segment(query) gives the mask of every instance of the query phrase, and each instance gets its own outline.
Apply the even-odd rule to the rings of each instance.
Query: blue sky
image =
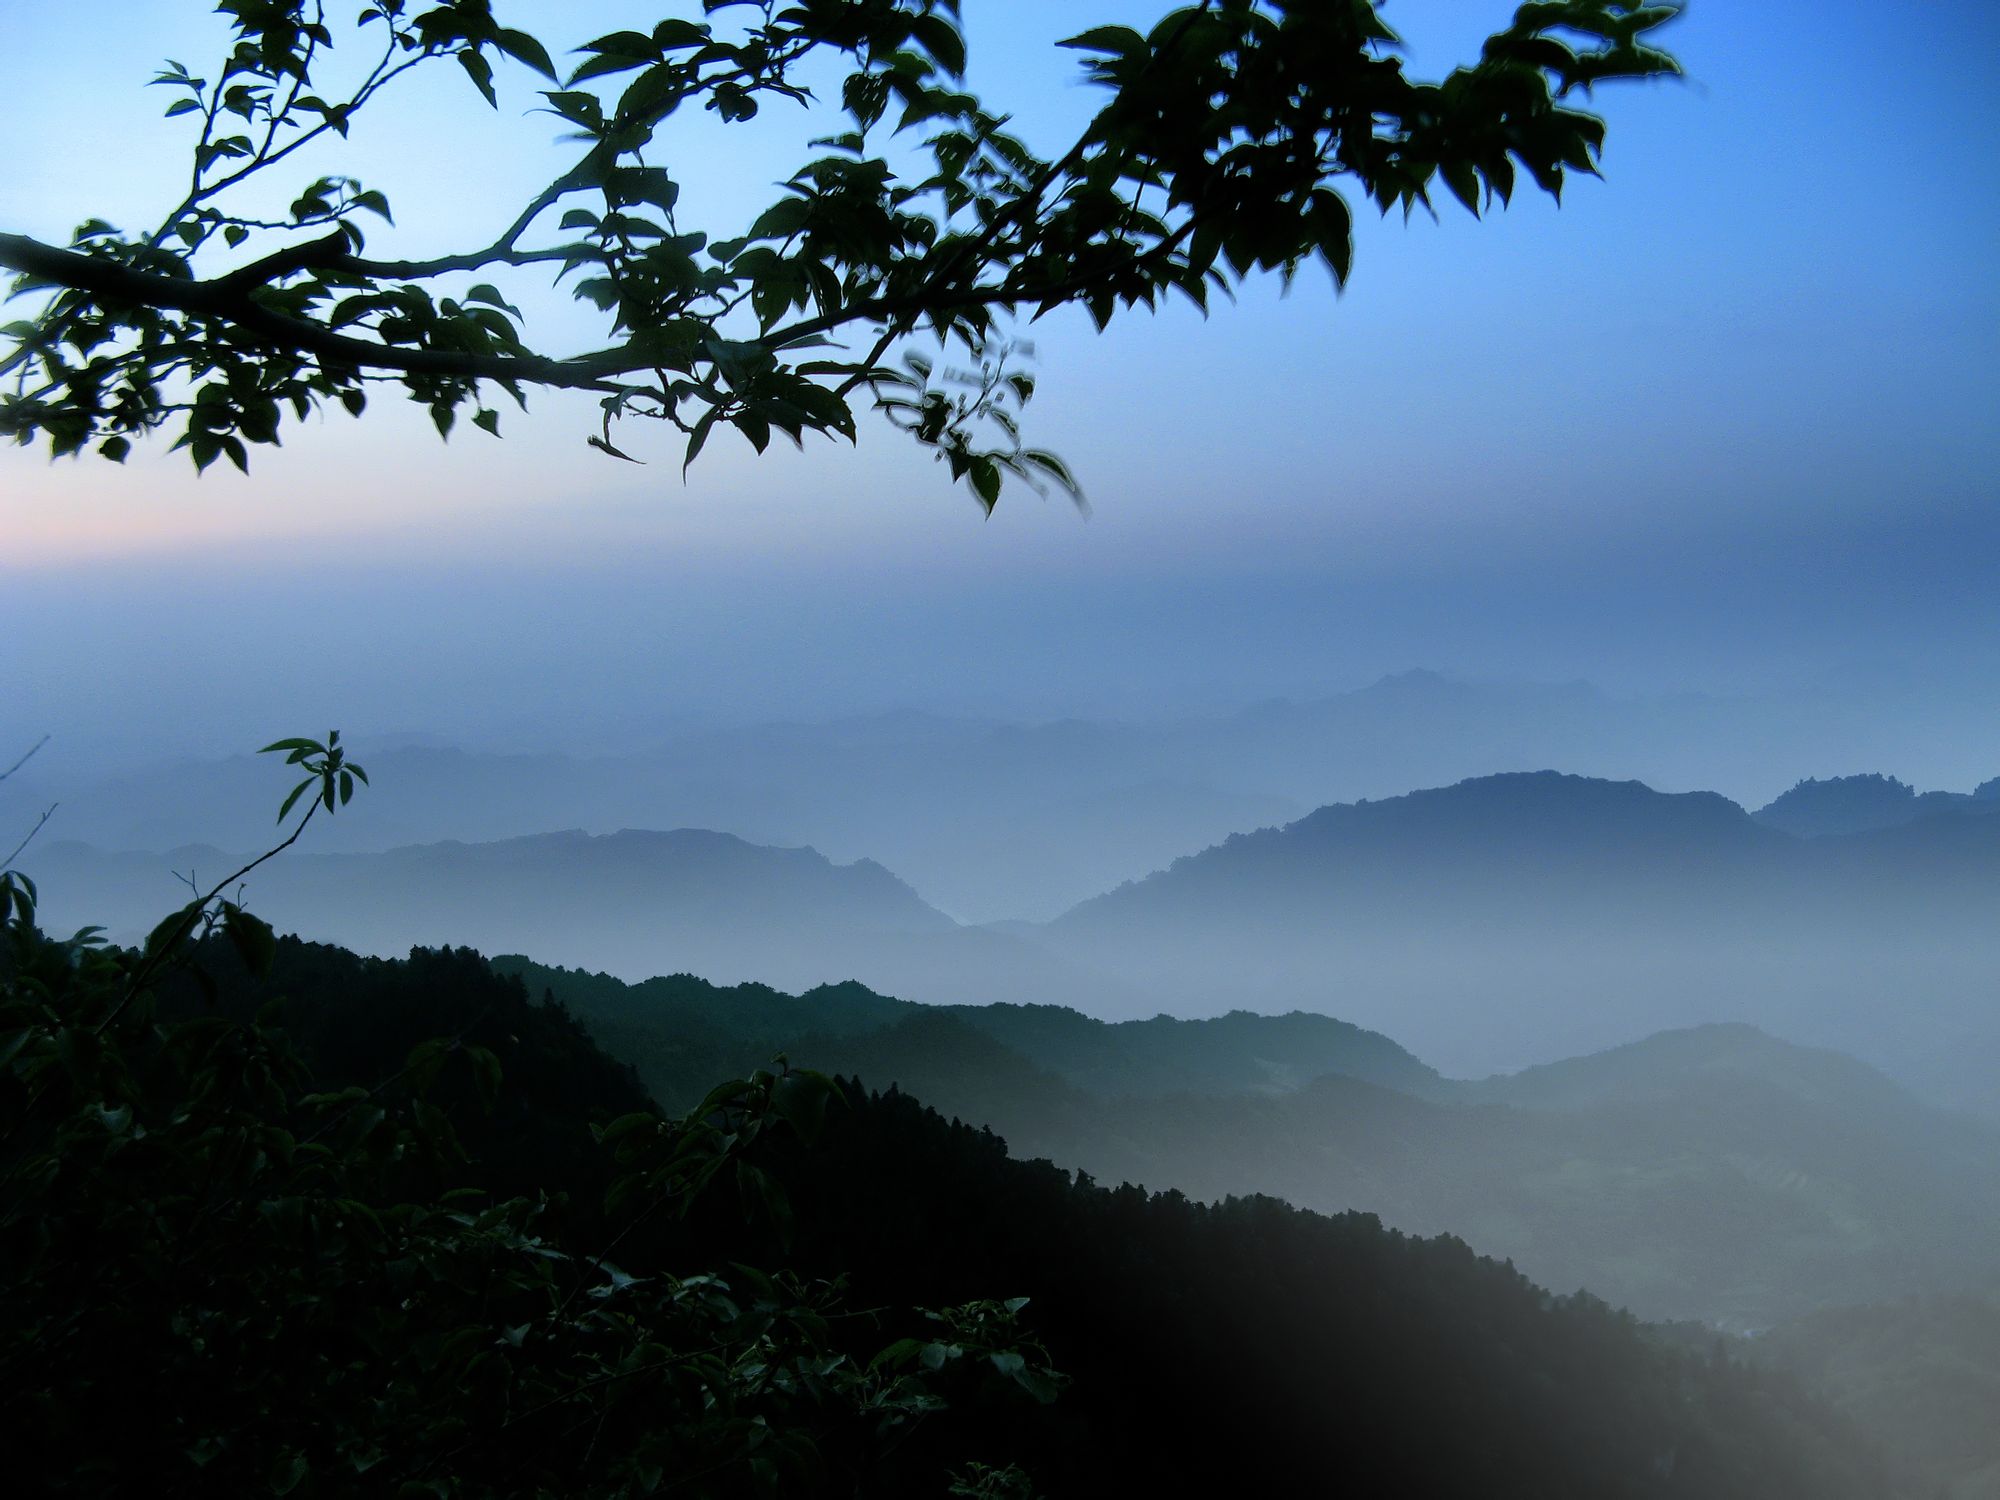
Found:
[[[1958,0],[1895,9],[1851,0],[1697,0],[1672,34],[1688,83],[1604,91],[1607,182],[1577,182],[1561,208],[1523,196],[1504,217],[1364,224],[1346,296],[1308,273],[1287,297],[1262,282],[1206,323],[1184,310],[1117,323],[1106,338],[1058,317],[1037,331],[1042,380],[1030,435],[1073,461],[1092,496],[1092,520],[1015,492],[991,521],[886,429],[761,459],[719,442],[685,485],[669,446],[633,433],[646,468],[611,464],[584,449],[587,414],[545,398],[500,441],[435,442],[420,413],[310,427],[242,478],[143,450],[123,470],[0,452],[0,629],[42,644],[0,664],[8,700],[80,739],[111,734],[106,688],[224,737],[260,716],[322,707],[400,730],[429,703],[447,721],[509,691],[522,721],[584,726],[629,716],[635,682],[696,717],[918,702],[1019,713],[1159,711],[1329,689],[1417,663],[1490,676],[1593,677],[1615,688],[1753,690],[1807,683],[1923,679],[1978,724],[2000,657],[2000,528],[1995,521],[2000,149],[1989,61],[2000,52],[2000,7]],[[12,11],[4,23],[16,84],[0,120],[0,225],[55,236],[89,213],[135,223],[168,202],[186,147],[143,82],[163,55],[201,65],[213,25],[184,0],[74,0]],[[506,203],[561,167],[520,74],[494,118],[451,76],[356,130],[354,170],[397,203],[399,229],[374,243],[417,251],[486,238]],[[1139,1],[966,0],[976,84],[1051,149],[1091,106],[1054,39],[1090,21],[1151,19]],[[750,207],[784,169],[783,141],[701,126],[668,150],[695,203],[724,218]],[[1504,14],[1485,0],[1397,0],[1417,71],[1442,72]],[[314,693],[294,680],[301,643],[286,606],[347,623],[356,644]],[[577,38],[622,23],[639,7],[604,3],[561,10]],[[241,674],[205,663],[225,640]]]

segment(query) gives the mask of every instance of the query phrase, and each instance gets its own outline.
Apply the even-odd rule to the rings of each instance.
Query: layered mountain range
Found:
[[[1292,824],[1238,836],[1076,908],[1045,929],[1048,947],[1072,962],[1116,973],[1162,1008],[1188,1014],[1229,1004],[1264,1010],[1304,1005],[1392,1031],[1451,1072],[1516,1067],[1670,1026],[1737,1019],[1858,1054],[1959,1103],[1991,1109],[2000,1035],[1992,979],[2000,958],[2000,818],[1942,815],[1858,833],[1805,838],[1779,831],[1713,793],[1663,794],[1637,784],[1540,773],[1489,777],[1379,802],[1326,807]]]
[[[960,921],[1048,920],[1086,899],[1238,831],[1289,821],[1327,804],[1390,796],[1496,771],[1560,767],[1672,789],[1719,788],[1752,805],[1780,788],[1772,768],[1852,770],[1899,762],[1910,734],[1829,696],[1620,698],[1583,683],[1481,683],[1414,670],[1318,700],[1265,702],[1230,713],[1136,722],[1068,720],[1030,725],[912,713],[684,734],[646,750],[613,754],[503,753],[416,736],[350,737],[375,779],[370,793],[312,835],[315,850],[356,853],[453,839],[484,843],[559,829],[723,829],[757,844],[815,847],[837,862],[876,858]],[[55,742],[0,787],[0,829],[23,832],[52,801],[62,804],[48,834],[105,848],[162,850],[205,842],[229,849],[261,847],[282,781],[254,758],[154,765],[113,775],[86,774]],[[1800,822],[1783,798],[1765,810],[1792,832],[1826,832],[1824,816]],[[1876,795],[1872,826],[1903,819],[1909,809]],[[1818,804],[1841,797],[1839,781],[1807,784]]]
[[[1643,785],[1540,772],[1490,776],[1383,800],[1330,805],[1290,823],[1232,836],[1074,907],[1050,923],[958,924],[884,867],[702,831],[549,834],[497,842],[419,845],[373,854],[292,853],[255,872],[247,898],[282,928],[390,955],[424,943],[462,942],[640,979],[677,972],[798,989],[855,978],[881,993],[935,1003],[1049,1003],[1108,1018],[1308,1010],[1393,1034],[1447,1073],[1467,1076],[1528,1066],[1670,1028],[1736,1020],[1861,1057],[1939,1101],[2000,1115],[2000,1020],[1992,976],[2000,970],[2000,825],[1985,791],[1934,813],[1861,831],[1801,837],[1712,793],[1662,794]],[[48,839],[22,861],[47,887],[52,922],[101,922],[125,938],[141,935],[182,892],[176,873],[216,879],[242,861],[207,847],[135,855]],[[1790,794],[1788,816],[1826,795],[1820,782]]]

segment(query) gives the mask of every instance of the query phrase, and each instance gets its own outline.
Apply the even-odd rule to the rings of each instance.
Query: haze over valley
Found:
[[[2000,6],[1531,0],[617,0],[613,3],[73,0],[3,9],[11,95],[0,134],[0,1231],[0,1473],[23,1495],[500,1500],[1072,1500],[1324,1494],[1454,1500],[2000,1500],[2000,91]]]
[[[1299,812],[1299,794],[1314,783],[1377,786],[1396,771],[1533,757],[1566,743],[1570,760],[1638,754],[1609,742],[1684,716],[1675,751],[1685,764],[1712,753],[1714,705],[1621,704],[1587,688],[1496,687],[1411,672],[1339,698],[1151,727],[1076,721],[1033,727],[915,715],[700,736],[646,754],[592,761],[417,747],[369,753],[382,794],[336,831],[352,852],[302,851],[256,872],[254,898],[281,928],[389,956],[423,944],[459,943],[642,979],[669,972],[797,990],[851,979],[911,1001],[1058,1004],[1104,1018],[1311,1010],[1384,1031],[1456,1077],[1511,1071],[1684,1026],[1739,1021],[1860,1057],[1940,1103],[2000,1116],[2000,1037],[1990,978],[2000,954],[2000,778],[1923,793],[1882,774],[1802,779],[1755,811],[1715,794],[1549,771],[1511,771]],[[46,877],[52,915],[138,937],[182,877],[226,874],[260,835],[244,786],[258,766],[242,757],[67,787],[27,779],[0,808],[19,823],[45,798],[65,810],[23,866]],[[906,866],[868,852],[869,830],[940,884],[1017,912],[1073,896],[1043,921],[963,922]],[[372,852],[390,830],[427,838]],[[190,838],[203,823],[239,841]],[[653,809],[658,823],[613,821]]]

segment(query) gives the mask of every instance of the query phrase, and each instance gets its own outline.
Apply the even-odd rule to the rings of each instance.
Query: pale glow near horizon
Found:
[[[1881,9],[1852,0],[1731,5],[1709,0],[1677,28],[1689,84],[1603,91],[1607,182],[1576,181],[1560,210],[1524,194],[1504,216],[1362,223],[1354,280],[1340,299],[1310,270],[1288,299],[1261,282],[1205,323],[1184,310],[1120,321],[1101,339],[1075,318],[1037,329],[1042,376],[1030,436],[1070,458],[1090,491],[1092,519],[1014,491],[990,522],[922,456],[867,420],[858,449],[822,442],[764,456],[720,438],[683,484],[676,442],[634,427],[635,468],[587,451],[588,406],[540,395],[527,416],[503,409],[504,442],[468,430],[441,445],[415,408],[306,423],[242,479],[222,465],[201,479],[162,441],[117,467],[0,449],[0,579],[63,673],[68,640],[88,640],[91,665],[153,653],[158,604],[195,575],[213,583],[208,631],[262,650],[279,581],[305,569],[325,606],[349,597],[403,610],[378,580],[439,577],[461,592],[538,590],[603,616],[568,626],[580,662],[625,652],[648,585],[707,600],[714,632],[752,628],[712,614],[740,598],[807,631],[833,601],[865,600],[934,652],[922,667],[886,651],[875,678],[843,663],[852,699],[1073,708],[1303,692],[1412,665],[1695,687],[1812,678],[1877,658],[1976,677],[2000,632],[2000,530],[1992,522],[2000,417],[1991,351],[2000,346],[2000,130],[1984,60],[2000,45],[2000,7],[1939,5],[1885,33]],[[8,17],[20,86],[0,127],[0,224],[54,236],[88,213],[141,220],[184,171],[184,145],[143,80],[197,30],[180,0],[80,0]],[[356,134],[357,172],[390,192],[399,223],[374,243],[414,253],[485,237],[501,189],[531,191],[561,161],[518,73],[496,118],[452,75]],[[1082,23],[1073,3],[1003,0],[1009,25],[990,28],[991,0],[968,4],[975,82],[1048,147],[1090,106],[1051,40]],[[1485,0],[1391,6],[1421,73],[1448,68],[1508,6]],[[719,156],[738,136],[710,131],[684,159],[691,193],[724,215],[766,198],[783,156]],[[398,626],[375,669],[387,677],[472,667]],[[498,174],[409,148],[432,134],[501,142]],[[589,336],[560,298],[543,296],[554,344]],[[1145,20],[1157,4],[1103,0],[1086,19]],[[758,672],[792,637],[777,629],[733,670]],[[999,654],[1014,630],[1049,637],[1016,663]],[[636,8],[626,0],[575,13],[605,17],[605,30]],[[1104,660],[1052,645],[1070,631]],[[536,671],[579,671],[556,651]]]

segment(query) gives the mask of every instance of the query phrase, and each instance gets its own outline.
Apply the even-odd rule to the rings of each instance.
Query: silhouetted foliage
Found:
[[[1102,328],[1118,311],[1181,295],[1203,308],[1255,268],[1290,276],[1315,257],[1344,285],[1352,260],[1350,190],[1380,210],[1430,208],[1439,183],[1472,214],[1511,199],[1518,175],[1558,199],[1570,173],[1595,174],[1604,122],[1570,102],[1599,82],[1677,73],[1649,37],[1677,11],[1618,0],[1537,0],[1440,83],[1407,77],[1396,37],[1369,1],[1208,0],[1170,10],[1149,30],[1094,26],[1067,40],[1106,103],[1067,150],[1043,160],[966,87],[959,0],[716,0],[654,8],[655,20],[582,42],[580,64],[560,74],[544,41],[495,17],[490,0],[371,0],[350,27],[311,0],[221,6],[234,34],[228,56],[201,75],[170,61],[155,80],[192,143],[193,169],[182,196],[151,229],[130,233],[91,217],[64,248],[0,232],[0,262],[43,298],[38,317],[6,326],[0,433],[123,461],[135,437],[173,427],[198,468],[278,440],[282,426],[332,402],[360,415],[374,382],[397,381],[447,435],[461,412],[497,435],[489,390],[574,389],[598,396],[604,421],[592,445],[615,457],[614,420],[652,417],[680,432],[690,464],[720,425],[763,451],[774,433],[853,436],[864,405],[933,453],[990,512],[1007,477],[1081,493],[1061,459],[1024,443],[1018,416],[1035,391],[1010,320],[1078,305]],[[274,173],[304,146],[326,154],[404,73],[456,64],[492,106],[514,63],[551,83],[539,96],[579,147],[573,164],[524,203],[496,205],[492,242],[414,261],[370,257],[360,223],[391,224],[387,196],[338,170],[300,182],[284,219],[265,208]],[[703,227],[678,216],[681,182],[657,159],[665,129],[698,109],[733,125],[818,98],[814,153],[750,223]],[[599,317],[595,346],[562,357],[530,343],[521,312],[491,280],[545,266]]]
[[[1338,1480],[1397,1494],[1675,1496],[1879,1494],[1877,1473],[1835,1420],[1767,1372],[1650,1343],[1633,1320],[1587,1298],[1555,1299],[1455,1240],[1410,1240],[1361,1215],[1325,1218],[1256,1197],[1207,1206],[1010,1159],[999,1137],[785,1063],[713,1089],[678,1118],[652,1107],[632,1070],[603,1055],[563,1004],[459,950],[384,962],[276,936],[225,892],[366,782],[332,736],[268,746],[306,773],[279,815],[312,794],[279,845],[167,917],[139,949],[41,932],[32,880],[0,870],[0,1367],[20,1427],[9,1470],[34,1493],[511,1495],[1028,1493],[1024,1459],[1062,1494],[1296,1489]],[[877,1024],[905,1009],[851,985],[799,1000],[759,992],[785,1025],[828,1015]],[[1104,1067],[1101,1037],[1025,1010],[1005,1024]],[[720,990],[686,983],[699,1046],[741,1046]],[[958,1016],[907,1013],[884,1031],[937,1053],[968,1031]],[[1376,1039],[1335,1029],[1332,1045],[1375,1066],[1400,1066]],[[1073,1398],[1046,1416],[1062,1384],[1049,1354],[1074,1364]],[[1254,1018],[1231,1019],[1216,1035],[1255,1034]]]
[[[911,1307],[950,1306],[998,1290],[1034,1299],[1019,1313],[1072,1381],[1052,1408],[968,1380],[869,1473],[868,1493],[935,1493],[936,1474],[965,1455],[1024,1466],[1050,1494],[1254,1492],[1343,1481],[1364,1494],[1876,1495],[1870,1462],[1842,1428],[1780,1376],[1660,1350],[1630,1318],[1587,1299],[1555,1299],[1455,1241],[1409,1239],[1360,1214],[1326,1218],[1255,1198],[1206,1207],[1177,1196],[1100,1188],[1045,1164],[1011,1160],[998,1137],[942,1120],[906,1096],[849,1089],[812,1147],[782,1134],[744,1149],[756,1171],[748,1213],[728,1194],[703,1198],[686,1218],[655,1215],[619,1245],[617,1264],[645,1288],[665,1265],[784,1265],[801,1289],[840,1276],[846,1309],[870,1315],[828,1325],[828,1354],[908,1346],[926,1327]],[[494,1184],[526,1179],[513,1156],[577,1175],[579,1198],[609,1175],[589,1176],[586,1123],[633,1102],[631,1075],[596,1052],[563,1011],[459,952],[385,962],[281,940],[273,973],[288,995],[281,1022],[316,1068],[367,1078],[395,1068],[410,1036],[453,1033],[466,1053],[492,1042],[525,1096],[482,1117],[472,1068],[445,1067],[430,1098],[476,1149],[460,1180]],[[223,1017],[249,1013],[266,988],[219,953],[209,958]],[[557,1445],[521,1476],[558,1476],[580,1453]],[[786,1206],[776,1219],[756,1207],[768,1182]],[[349,1311],[380,1282],[359,1277],[341,1305]],[[172,1007],[207,1005],[191,988],[174,994]],[[614,1423],[603,1442],[641,1439]],[[502,1488],[496,1467],[469,1471]],[[862,1459],[822,1438],[838,1459]],[[284,1243],[259,1236],[267,1258]]]
[[[773,1131],[816,1132],[832,1086],[816,1075],[780,1070],[716,1089],[683,1119],[663,1118],[555,1006],[534,1006],[470,954],[431,954],[388,966],[330,950],[195,934],[177,913],[149,950],[108,949],[87,932],[64,942],[35,929],[33,886],[6,874],[0,893],[0,1374],[10,1402],[9,1478],[32,1494],[714,1495],[851,1492],[903,1430],[986,1377],[1048,1399],[1056,1378],[1016,1329],[1019,1305],[983,1301],[900,1317],[903,1336],[884,1341],[881,1316],[850,1314],[835,1283],[736,1264],[716,1273],[678,1274],[657,1257],[637,1274],[611,1255],[636,1226],[682,1214],[712,1182],[733,1183],[756,1213],[787,1217],[785,1193],[751,1158]],[[571,1223],[549,1203],[574,1182],[589,1193],[607,1183],[606,1212]],[[999,1466],[965,1477],[968,1492],[998,1492],[1018,1477]],[[306,997],[287,1005],[249,970],[268,970]],[[612,1160],[592,1165],[591,1121],[626,1108],[597,1131]],[[511,1093],[491,1040],[522,1079]],[[275,1026],[288,1013],[306,1054]],[[932,1493],[948,1482],[942,1466],[924,1476]]]

